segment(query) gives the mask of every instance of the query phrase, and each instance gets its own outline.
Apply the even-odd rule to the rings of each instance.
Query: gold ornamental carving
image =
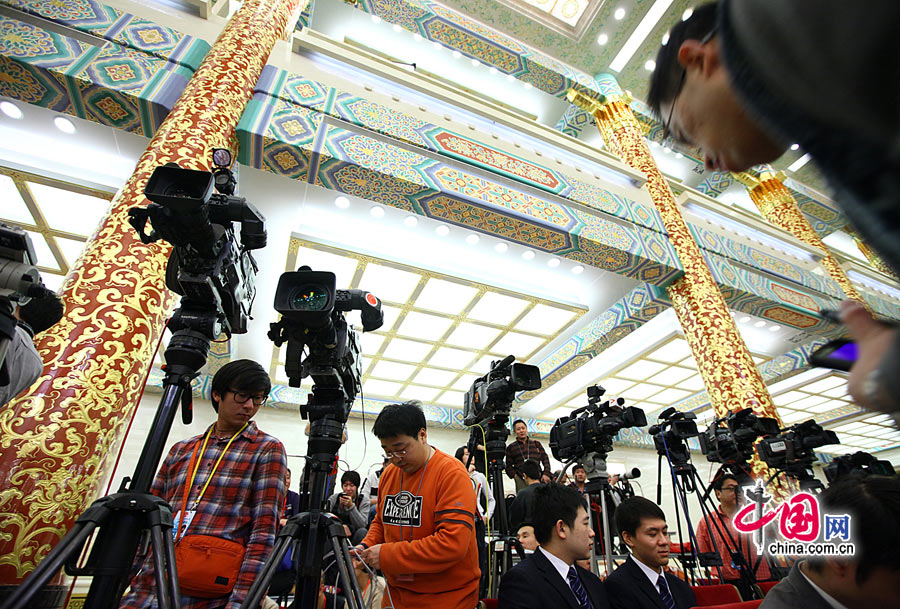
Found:
[[[64,320],[36,339],[46,372],[27,392],[0,409],[0,584],[18,584],[52,548],[90,502],[102,494],[139,396],[174,300],[164,283],[168,246],[161,243],[143,245],[126,219],[129,207],[146,204],[143,188],[155,167],[172,161],[186,168],[209,170],[212,147],[236,148],[235,129],[276,40],[280,37],[299,0],[246,0],[230,20],[141,157],[134,173],[113,201],[111,209],[63,285]]]

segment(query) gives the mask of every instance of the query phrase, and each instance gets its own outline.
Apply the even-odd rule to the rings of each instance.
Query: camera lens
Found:
[[[328,291],[319,285],[305,285],[297,289],[291,297],[289,301],[291,309],[295,311],[320,311],[325,309],[328,303]]]

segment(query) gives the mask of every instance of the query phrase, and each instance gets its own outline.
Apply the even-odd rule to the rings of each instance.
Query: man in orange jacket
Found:
[[[356,549],[364,561],[373,569],[381,569],[389,585],[383,600],[397,609],[473,609],[478,602],[478,588],[480,573],[475,535],[476,501],[474,490],[464,466],[452,456],[428,445],[425,418],[418,401],[386,406],[376,419],[373,429],[391,463],[385,468],[379,483],[376,515],[363,542]]]

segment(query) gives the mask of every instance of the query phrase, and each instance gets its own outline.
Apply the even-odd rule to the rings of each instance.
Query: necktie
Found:
[[[570,566],[567,578],[570,586],[578,602],[580,609],[592,609],[592,606],[585,590],[579,578],[574,566]]]
[[[676,605],[672,596],[671,595],[666,582],[664,574],[661,574],[657,581],[658,590],[663,602],[667,609],[676,609]]]

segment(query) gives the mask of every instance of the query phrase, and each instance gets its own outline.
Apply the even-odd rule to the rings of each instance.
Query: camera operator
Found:
[[[395,609],[472,609],[477,604],[480,573],[475,535],[476,503],[475,493],[467,472],[460,462],[428,444],[425,416],[418,401],[386,406],[378,416],[372,430],[379,439],[386,456],[392,459],[392,464],[386,468],[379,483],[378,509],[365,540],[354,550],[371,569],[382,569],[389,586],[389,594]]]
[[[756,547],[747,535],[739,533],[734,527],[732,520],[739,508],[741,488],[737,479],[732,475],[724,473],[713,482],[712,487],[719,505],[718,509],[701,520],[696,529],[696,539],[700,553],[715,552],[717,547],[723,562],[722,573],[725,583],[731,583],[737,587],[743,598],[753,598],[753,591],[747,588],[746,582],[741,579],[741,574],[730,553],[729,549],[734,543],[738,544],[736,550],[742,553],[747,566],[752,572],[757,560]],[[771,575],[766,560],[762,558],[755,572],[756,581],[771,579]],[[714,536],[716,548],[712,547]]]
[[[541,443],[528,437],[527,425],[523,419],[517,419],[513,424],[513,429],[516,439],[506,447],[506,472],[509,478],[514,478],[517,492],[528,485],[523,476],[522,464],[527,460],[532,459],[539,461],[541,468],[541,476],[539,482],[550,482],[551,471],[549,459]]]
[[[9,383],[0,387],[0,405],[3,405],[33,384],[43,373],[43,363],[33,341],[35,335],[46,330],[59,322],[63,315],[63,306],[61,300],[53,293],[48,290],[38,297],[32,297],[27,304],[18,307],[14,313],[17,322],[14,335],[10,341],[3,365],[9,373]]]

